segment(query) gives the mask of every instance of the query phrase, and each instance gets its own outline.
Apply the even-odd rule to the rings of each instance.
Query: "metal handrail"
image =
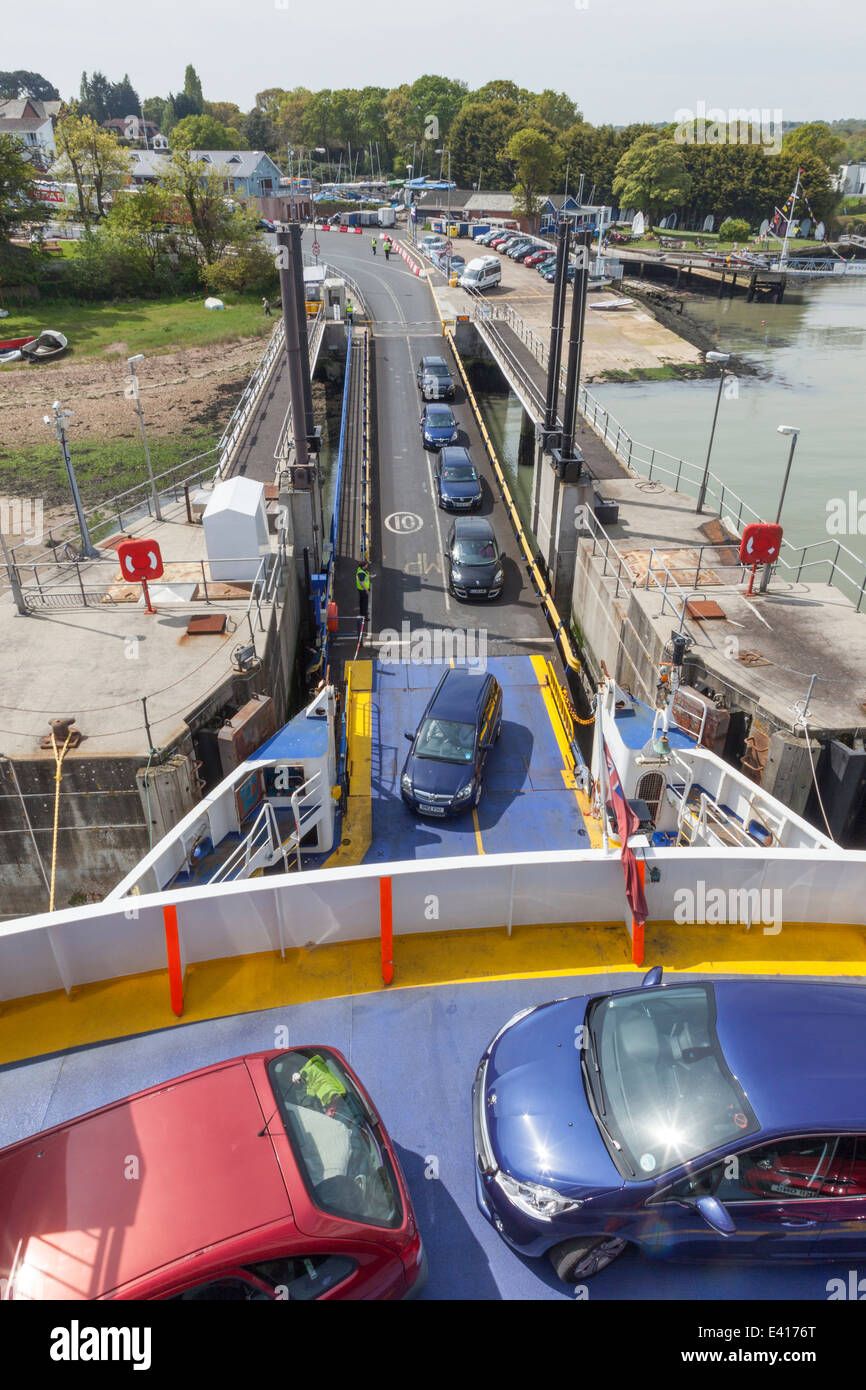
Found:
[[[227,880],[242,865],[245,870],[249,870],[250,864],[255,855],[269,846],[274,855],[281,850],[286,870],[288,870],[287,856],[281,841],[274,811],[270,802],[265,802],[248,834],[208,881],[212,885]],[[248,873],[240,876],[248,877]]]

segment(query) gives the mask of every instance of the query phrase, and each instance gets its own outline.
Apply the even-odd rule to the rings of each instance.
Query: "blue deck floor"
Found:
[[[485,665],[503,687],[503,720],[501,737],[488,758],[483,797],[476,813],[484,853],[496,853],[589,847],[589,838],[573,791],[564,786],[562,756],[529,657],[490,658]],[[372,843],[365,862],[387,861],[479,853],[472,811],[446,821],[415,817],[405,806],[400,795],[400,778],[408,747],[403,732],[415,730],[443,668],[439,665],[375,663],[373,670],[372,711]]]
[[[477,1060],[492,1035],[517,1009],[553,997],[627,983],[623,977],[594,975],[414,989],[321,1002],[198,1023],[0,1069],[0,1145],[157,1082],[221,1059],[275,1046],[275,1030],[287,1025],[291,1044],[328,1043],[341,1049],[367,1085],[397,1146],[429,1254],[430,1278],[424,1297],[431,1299],[544,1300],[570,1297],[544,1261],[522,1261],[506,1247],[478,1213],[474,1198],[470,1093]],[[630,1251],[587,1286],[591,1300],[641,1299],[717,1300],[827,1299],[826,1280],[844,1274],[846,1266],[816,1260],[805,1266],[679,1266],[648,1260]]]

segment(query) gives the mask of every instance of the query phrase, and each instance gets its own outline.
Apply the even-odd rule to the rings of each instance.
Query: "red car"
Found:
[[[493,239],[489,244],[490,248],[496,249],[514,236],[514,232],[509,232]]]
[[[525,258],[523,264],[529,266],[536,266],[546,259],[552,257],[555,261],[555,254],[550,249],[547,248],[534,252]]]
[[[762,1160],[743,1174],[742,1186],[759,1196],[776,1196],[790,1198],[801,1196],[805,1198],[856,1197],[866,1195],[866,1161],[854,1156],[854,1140],[843,1136],[835,1146],[831,1159],[821,1151],[811,1155],[799,1153],[786,1153],[781,1150]]]
[[[318,1299],[390,1300],[416,1296],[426,1278],[426,1261],[409,1194],[392,1145],[366,1092],[338,1050],[321,1046],[258,1053],[214,1064],[108,1105],[0,1150],[0,1283],[7,1299],[310,1300]]]

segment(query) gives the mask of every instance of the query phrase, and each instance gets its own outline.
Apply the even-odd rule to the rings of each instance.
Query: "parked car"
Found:
[[[548,268],[542,270],[542,277],[551,284],[555,279],[555,262]],[[569,265],[566,270],[566,283],[573,283],[576,273],[574,265]]]
[[[498,251],[502,249],[505,244],[512,239],[512,234],[508,233],[504,233],[492,239],[489,244],[491,249]]]
[[[435,468],[435,477],[438,506],[444,510],[466,512],[478,509],[482,506],[483,496],[480,481],[466,448],[459,446],[449,445],[441,449]]]
[[[548,270],[556,266],[556,255],[552,254],[544,257],[536,264],[535,268],[542,276]]]
[[[423,356],[417,369],[417,381],[423,400],[453,399],[455,395],[454,381],[447,363],[441,356]]]
[[[461,599],[496,599],[501,595],[504,578],[502,559],[492,526],[485,517],[457,517],[448,536],[445,553],[446,567],[446,581],[451,593]]]
[[[442,235],[427,235],[421,239],[418,244],[421,251],[430,257],[438,249],[444,249],[446,240]]]
[[[423,447],[427,450],[438,450],[447,445],[452,445],[456,442],[458,435],[457,423],[450,407],[441,403],[424,404],[420,420],[420,425]]]
[[[407,732],[405,737],[412,743],[401,774],[401,795],[407,806],[417,814],[441,818],[461,813],[479,804],[483,788],[483,779],[487,758],[501,731],[502,713],[502,691],[498,681],[489,673],[477,673],[461,667],[449,668],[443,672],[415,733]]]
[[[459,283],[464,289],[476,291],[480,293],[488,289],[493,288],[501,283],[501,263],[497,256],[489,255],[470,260],[460,276]]]
[[[270,219],[262,217],[258,221],[258,228],[261,230],[272,233],[276,230],[274,222]]]
[[[548,1255],[559,1277],[579,1282],[603,1269],[630,1245],[651,1256],[688,1261],[866,1259],[866,993],[848,984],[748,979],[664,984],[658,967],[636,988],[577,996],[522,1010],[500,1029],[480,1059],[473,1090],[477,1201],[482,1212],[514,1250],[525,1256]]]
[[[540,248],[536,247],[528,254],[523,263],[530,266],[534,266],[539,264],[551,256],[555,257],[555,253],[546,247]]]
[[[182,1301],[337,1300],[396,1299],[416,1294],[425,1276],[424,1253],[408,1190],[390,1138],[360,1081],[340,1051],[319,1045],[262,1052],[215,1063],[87,1113],[0,1150],[0,1277],[10,1299],[159,1299]],[[133,1153],[138,1166],[134,1181],[122,1156]]]
[[[510,259],[515,260],[522,252],[527,251],[532,248],[533,242],[524,240],[515,243],[508,247],[506,253]]]

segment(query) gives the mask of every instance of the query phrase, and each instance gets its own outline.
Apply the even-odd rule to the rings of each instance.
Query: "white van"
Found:
[[[484,291],[501,283],[501,262],[497,256],[485,256],[470,260],[465,267],[458,282],[463,288]]]

